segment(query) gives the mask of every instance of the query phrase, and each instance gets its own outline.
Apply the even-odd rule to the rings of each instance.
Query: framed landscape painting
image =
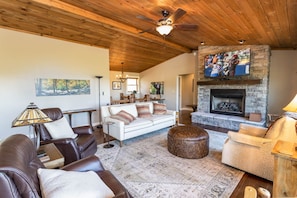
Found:
[[[35,80],[35,84],[36,96],[53,96],[74,95],[83,95],[90,94],[90,80],[67,79],[54,79],[42,78],[38,78]]]

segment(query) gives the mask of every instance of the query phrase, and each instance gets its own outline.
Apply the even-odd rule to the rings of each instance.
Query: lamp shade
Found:
[[[162,35],[168,35],[171,31],[173,29],[172,25],[161,25],[157,27],[156,30]]]
[[[34,103],[30,103],[27,107],[12,123],[12,127],[15,127],[24,126],[36,124],[43,123],[51,122],[52,120],[39,109]]]
[[[297,94],[296,94],[292,101],[286,106],[283,108],[284,111],[289,112],[297,112]]]

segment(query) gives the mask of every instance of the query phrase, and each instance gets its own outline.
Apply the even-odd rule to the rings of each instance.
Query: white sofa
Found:
[[[164,128],[169,127],[175,125],[176,121],[176,111],[171,110],[167,110],[166,114],[162,115],[157,115],[153,114],[154,112],[153,106],[153,102],[142,102],[138,103],[132,103],[115,105],[107,106],[101,106],[101,113],[103,124],[103,131],[106,135],[108,133],[108,129],[107,122],[113,122],[113,124],[109,125],[109,134],[116,139],[120,141],[120,146],[122,146],[122,142],[125,140],[142,135],[148,133]],[[111,118],[112,115],[115,115],[122,110],[134,116],[136,119],[130,123],[125,125],[124,122],[117,119]],[[152,116],[148,118],[139,118],[137,110],[136,105],[149,105],[149,110]]]
[[[268,128],[261,127],[244,124],[241,124],[238,132],[229,131],[228,136],[223,147],[222,158],[222,163],[226,164],[266,179],[272,181],[273,181],[274,162],[274,157],[271,153],[274,146],[278,140],[282,140],[297,143],[296,128],[296,120],[287,116],[283,116],[277,120]]]

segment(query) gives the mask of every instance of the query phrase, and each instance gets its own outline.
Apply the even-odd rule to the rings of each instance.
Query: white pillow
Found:
[[[44,123],[45,126],[53,139],[66,138],[75,138],[78,136],[73,131],[65,117],[62,117],[61,119],[51,122],[47,123]]]
[[[86,172],[68,171],[61,170],[57,169],[47,169],[39,168],[37,171],[40,183],[41,193],[42,193],[42,197],[47,198],[80,198],[84,197],[89,198],[110,198],[115,196],[114,194],[95,172],[91,171]]]

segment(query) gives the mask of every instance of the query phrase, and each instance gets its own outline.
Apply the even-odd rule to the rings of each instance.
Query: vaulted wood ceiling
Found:
[[[68,41],[91,45],[110,49],[110,70],[121,71],[121,62],[124,62],[124,72],[141,72],[180,54],[196,50],[202,41],[207,45],[238,45],[238,40],[246,40],[245,45],[269,45],[274,49],[297,49],[297,0],[143,0],[64,0],[0,0],[0,27],[56,38]],[[199,27],[193,31],[186,31],[175,29],[166,37],[161,36],[154,28],[155,24],[147,20],[140,19],[136,16],[143,16],[158,21],[162,16],[161,11],[165,9],[172,13],[180,8],[188,12],[175,23],[182,24],[195,24]],[[144,30],[149,30],[144,33],[139,33]]]

